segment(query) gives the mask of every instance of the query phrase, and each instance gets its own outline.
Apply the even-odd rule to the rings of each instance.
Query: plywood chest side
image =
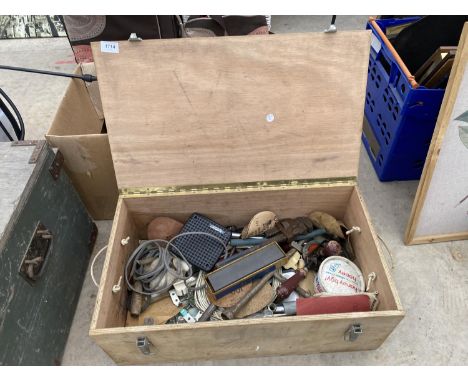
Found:
[[[216,360],[232,358],[240,358],[342,351],[369,350],[378,348],[402,319],[404,314],[397,312],[380,312],[327,315],[311,317],[302,317],[280,318],[234,321],[222,324],[204,323],[182,325],[169,327],[141,327],[92,330],[90,335],[117,364],[139,364],[183,362],[197,360]],[[364,333],[356,340],[352,342],[344,340],[344,332],[353,324],[361,323]],[[137,337],[147,337],[151,343],[150,347],[152,354],[144,356],[136,346]]]

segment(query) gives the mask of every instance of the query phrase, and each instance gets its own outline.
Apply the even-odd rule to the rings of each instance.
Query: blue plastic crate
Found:
[[[373,34],[370,54],[365,105],[365,121],[363,131],[362,140],[377,174],[381,181],[405,180],[412,180],[420,178],[445,90],[446,89],[429,89],[422,86],[413,88],[392,54],[369,21],[365,29],[371,29]],[[387,27],[399,25],[420,18],[375,20],[385,34]]]

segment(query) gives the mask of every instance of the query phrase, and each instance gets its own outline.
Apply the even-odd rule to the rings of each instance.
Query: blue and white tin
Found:
[[[316,293],[324,293],[324,292],[336,294],[351,294],[364,292],[365,287],[365,282],[361,271],[353,262],[344,257],[338,256],[332,256],[325,259],[322,263],[316,275],[314,284]]]

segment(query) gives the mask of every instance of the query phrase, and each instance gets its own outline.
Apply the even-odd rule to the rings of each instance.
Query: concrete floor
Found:
[[[464,297],[468,291],[468,241],[406,247],[402,240],[417,187],[417,181],[382,183],[378,181],[366,153],[362,149],[358,181],[376,230],[385,241],[392,253],[388,258],[389,264],[393,263],[393,276],[407,316],[380,348],[375,351],[245,359],[216,362],[197,362],[196,365],[407,365],[468,365],[468,326],[465,322],[468,312],[468,300]],[[68,82],[58,78],[0,71],[0,86],[10,95],[22,113],[27,127],[26,139],[41,138],[49,126]],[[5,64],[72,72],[74,65],[67,39],[32,39],[28,40],[0,40],[0,63]],[[112,360],[89,339],[88,331],[97,290],[88,276],[85,281],[63,360],[64,365],[113,365]],[[310,31],[321,31],[329,26],[330,16],[273,16],[273,31],[280,33]],[[338,29],[363,29],[368,16],[339,16],[337,22]],[[109,221],[98,222],[99,232],[95,252],[107,243],[111,226]],[[99,275],[102,259],[97,262],[95,272]]]

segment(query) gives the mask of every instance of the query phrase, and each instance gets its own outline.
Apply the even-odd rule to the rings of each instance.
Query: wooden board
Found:
[[[260,319],[248,319],[219,322],[208,322],[192,324],[168,325],[157,325],[150,327],[134,327],[91,330],[90,335],[97,344],[118,364],[130,365],[175,362],[184,362],[196,360],[212,360],[297,354],[306,354],[339,351],[371,350],[378,348],[395,328],[404,316],[404,312],[394,311],[378,312],[356,313],[308,316],[296,316]],[[364,332],[356,341],[351,342],[344,340],[344,334],[351,324],[361,323]],[[149,355],[143,355],[135,344],[138,337],[147,337],[151,343]]]
[[[209,217],[219,223],[225,225],[234,225],[241,227],[248,223],[254,214],[261,211],[270,210],[285,218],[294,218],[302,214],[306,215],[314,210],[324,211],[341,219],[346,208],[350,196],[354,188],[350,183],[345,185],[336,186],[289,189],[287,191],[281,188],[259,192],[252,190],[247,190],[233,193],[227,192],[200,194],[195,198],[193,194],[170,194],[165,196],[149,197],[126,198],[125,202],[131,213],[138,230],[140,237],[146,237],[147,226],[152,219],[158,216],[170,216],[182,222],[187,220],[194,211],[201,211]]]
[[[133,221],[129,215],[126,205],[119,199],[116,209],[116,214],[113,226],[110,234],[109,243],[99,285],[100,285],[96,299],[96,307],[93,316],[91,323],[91,328],[98,327],[115,327],[124,326],[127,315],[127,307],[126,303],[127,297],[127,289],[124,277],[124,269],[127,259],[134,249],[138,246],[139,240]],[[121,290],[117,293],[113,292],[113,285],[119,285]],[[129,238],[128,244],[123,245],[121,240]]]
[[[427,243],[429,242],[468,239],[468,146],[462,142],[462,129],[466,129],[468,135],[468,121],[457,120],[460,115],[468,111],[468,23],[466,23],[462,34],[452,70],[431,143],[405,235],[405,243],[410,244]]]
[[[119,188],[236,183],[291,179],[316,179],[357,177],[370,40],[370,31],[352,31],[333,34],[313,33],[213,38],[152,40],[137,42],[119,41],[119,53],[101,53],[99,42],[92,45],[102,101]]]
[[[132,198],[120,197],[110,239],[110,246],[107,254],[90,331],[91,338],[119,364],[140,364],[174,362],[210,359],[218,359],[340,351],[369,350],[378,348],[405,315],[389,272],[376,242],[376,236],[371,225],[368,221],[369,217],[357,188],[337,185],[336,190],[315,188],[296,190],[281,189],[277,190],[222,193],[212,193],[213,203],[208,203],[204,194],[139,197]],[[110,290],[123,272],[125,261],[129,254],[137,245],[138,232],[143,231],[140,225],[151,216],[156,216],[161,212],[172,217],[188,216],[195,210],[203,214],[221,216],[226,223],[229,216],[217,211],[224,206],[240,206],[230,215],[233,221],[244,220],[248,208],[252,208],[251,215],[258,211],[253,208],[260,202],[266,204],[275,202],[276,210],[289,214],[287,207],[299,215],[305,215],[318,206],[334,209],[334,203],[342,206],[341,216],[346,224],[361,226],[362,233],[353,234],[352,243],[356,250],[357,262],[365,275],[371,272],[377,272],[377,278],[373,284],[379,292],[380,303],[377,311],[373,312],[310,316],[236,320],[219,322],[215,321],[194,324],[164,325],[125,327],[126,313],[125,303],[126,293],[124,289],[115,295]],[[344,332],[353,324],[361,324],[365,333],[354,342],[344,341]],[[136,345],[138,337],[147,337],[151,343],[149,355],[143,355]],[[133,239],[128,246],[122,246],[120,240],[128,235]],[[242,199],[246,205],[239,204]]]
[[[352,246],[356,256],[356,262],[362,272],[367,284],[367,276],[372,272],[376,273],[376,278],[372,284],[371,291],[378,291],[379,306],[378,309],[397,310],[402,311],[403,309],[386,261],[379,247],[377,236],[370,222],[369,214],[358,189],[356,188],[351,196],[347,210],[344,219],[344,223],[348,226],[359,226],[362,232],[352,234],[350,238]]]
[[[368,221],[369,217],[358,191],[352,186],[338,186],[327,189],[315,188],[297,190],[250,191],[248,197],[243,192],[206,195],[166,196],[131,198],[120,197],[113,227],[110,235],[109,246],[102,274],[101,286],[97,298],[96,309],[92,323],[93,328],[124,326],[126,314],[126,305],[120,294],[112,294],[112,286],[118,282],[119,277],[123,272],[125,261],[134,248],[138,246],[138,239],[145,238],[146,228],[145,222],[150,222],[155,216],[168,216],[184,222],[195,210],[225,225],[245,225],[253,215],[260,210],[273,210],[280,218],[304,216],[315,210],[338,211],[336,216],[341,219],[349,226],[361,226],[363,233],[352,235],[352,244],[357,250],[357,261],[365,273],[375,272],[379,275],[376,284],[381,296],[381,309],[385,310],[402,309],[399,299],[382,255],[376,243],[375,235]],[[121,246],[121,239],[130,236],[130,244]],[[212,202],[206,202],[211,198]]]
[[[118,193],[111,153],[107,134],[102,134],[104,120],[91,102],[97,98],[96,94],[98,83],[94,82],[88,87],[80,80],[71,80],[55,115],[52,125],[46,135],[47,141],[54,147],[58,148],[65,157],[65,169],[93,218],[100,220],[113,218],[118,197]],[[80,67],[76,67],[75,74],[81,74]]]

